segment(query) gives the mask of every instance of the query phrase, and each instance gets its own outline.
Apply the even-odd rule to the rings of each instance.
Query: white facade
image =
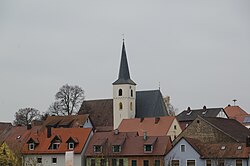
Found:
[[[119,84],[117,85],[113,85],[113,107],[114,129],[117,129],[122,120],[125,119],[135,118],[135,109],[136,91],[136,87],[135,85],[127,84]]]

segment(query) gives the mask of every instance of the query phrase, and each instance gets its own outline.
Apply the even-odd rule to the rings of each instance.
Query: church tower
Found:
[[[121,57],[119,74],[118,78],[113,84],[113,119],[114,129],[117,129],[122,120],[125,119],[135,118],[135,110],[136,90],[136,83],[130,79],[130,76],[128,64],[125,47],[124,40],[123,40]]]

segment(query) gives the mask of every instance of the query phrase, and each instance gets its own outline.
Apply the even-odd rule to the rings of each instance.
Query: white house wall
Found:
[[[41,155],[24,155],[25,166],[31,164],[31,165],[44,166],[65,166],[65,154],[45,154]],[[82,159],[81,154],[74,154],[74,166],[83,166],[82,163],[83,162]],[[42,162],[41,164],[37,164],[37,158],[42,158]],[[57,158],[57,163],[55,164],[52,163],[52,158],[56,158],[55,157]]]

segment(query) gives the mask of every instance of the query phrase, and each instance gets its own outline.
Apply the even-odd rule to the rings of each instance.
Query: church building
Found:
[[[117,129],[119,125],[123,119],[140,118],[150,117],[169,116],[160,90],[136,91],[136,84],[130,77],[129,67],[126,53],[125,44],[123,40],[122,47],[120,66],[118,78],[113,84],[113,99],[91,100],[87,100],[83,102],[79,111],[79,114],[89,114],[94,126],[98,130],[108,130]]]

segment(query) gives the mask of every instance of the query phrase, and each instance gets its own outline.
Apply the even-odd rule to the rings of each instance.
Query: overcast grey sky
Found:
[[[205,105],[209,107],[224,107],[235,98],[239,101],[236,103],[248,112],[250,108],[249,94],[250,78],[250,0],[172,0],[128,0],[124,1],[116,0],[94,0],[88,1],[74,0],[0,0],[0,109],[1,113],[0,121],[13,121],[15,112],[20,108],[29,107],[37,108],[42,112],[46,111],[48,107],[54,100],[54,95],[63,84],[80,85],[85,91],[86,99],[112,98],[112,82],[117,79],[122,41],[122,34],[125,34],[125,39],[131,77],[137,84],[137,90],[157,89],[160,82],[163,95],[169,95],[173,105],[181,111],[188,107],[195,108],[201,108]]]

